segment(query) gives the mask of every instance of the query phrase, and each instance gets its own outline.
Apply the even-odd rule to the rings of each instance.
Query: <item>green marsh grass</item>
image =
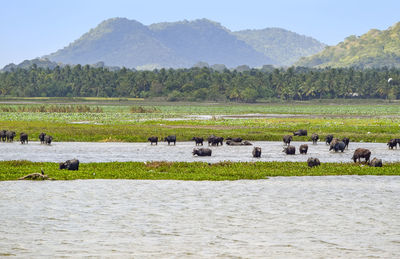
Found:
[[[201,162],[120,162],[98,163],[81,163],[78,171],[58,170],[58,163],[46,163],[23,161],[0,161],[0,181],[15,180],[27,174],[40,172],[41,168],[50,177],[56,180],[99,179],[128,179],[171,180],[207,180],[214,181],[247,179],[252,180],[280,176],[318,176],[341,175],[400,175],[400,163],[394,163],[386,164],[381,168],[370,167],[364,164],[342,163],[322,163],[320,167],[309,168],[305,162],[224,162],[212,164]]]
[[[189,141],[193,136],[206,137],[212,134],[227,137],[237,136],[247,140],[260,141],[281,141],[283,135],[289,134],[298,129],[308,129],[309,137],[294,137],[294,140],[303,141],[308,141],[312,133],[317,133],[322,137],[328,134],[334,134],[336,138],[349,137],[352,142],[387,142],[390,138],[400,138],[400,118],[393,119],[385,118],[342,118],[328,119],[318,118],[314,119],[294,118],[250,119],[244,119],[232,120],[228,119],[171,121],[156,119],[151,120],[113,121],[103,117],[101,113],[91,115],[92,121],[83,115],[58,113],[52,114],[54,119],[39,120],[35,119],[31,121],[8,117],[1,114],[0,129],[11,129],[17,132],[27,132],[33,141],[42,131],[54,136],[54,141],[91,141],[95,142],[108,141],[135,142],[145,142],[149,136],[155,136],[164,137],[168,135],[177,135],[177,141]]]
[[[178,141],[189,141],[193,136],[206,137],[212,134],[227,137],[237,136],[248,140],[281,141],[283,135],[290,134],[297,129],[307,129],[309,133],[317,133],[322,137],[328,134],[334,134],[337,138],[349,137],[351,141],[376,142],[387,142],[390,138],[400,138],[400,107],[399,103],[393,104],[352,105],[346,104],[325,105],[319,104],[223,104],[163,103],[159,104],[136,101],[138,102],[121,105],[97,104],[74,105],[48,104],[0,104],[0,130],[9,129],[18,132],[26,132],[34,138],[42,131],[52,135],[55,141],[109,141],[142,142],[152,135],[163,137],[169,135],[177,135]],[[303,114],[305,117],[253,118],[229,119],[221,118],[215,115],[228,114],[249,114],[247,113],[276,114]],[[214,115],[212,120],[202,120],[195,118],[186,118],[185,115],[205,115]],[[65,112],[57,111],[58,107],[85,107],[77,110],[71,108]],[[54,107],[48,111],[32,112],[38,107]],[[310,137],[295,137],[294,140],[307,141]],[[10,111],[1,112],[3,108]]]

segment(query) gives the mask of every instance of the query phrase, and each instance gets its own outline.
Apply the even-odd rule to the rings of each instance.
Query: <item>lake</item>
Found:
[[[382,258],[400,258],[400,176],[327,176],[323,177],[280,177],[254,181],[245,180],[212,182],[170,181],[102,180],[50,181],[10,181],[0,182],[0,256],[37,257],[86,257],[187,258],[334,258],[342,257],[351,258],[377,257]]]
[[[28,160],[38,162],[59,162],[74,158],[78,159],[84,163],[90,162],[133,161],[183,161],[187,162],[198,161],[203,161],[212,163],[229,160],[230,161],[285,161],[302,162],[307,161],[308,157],[318,157],[321,162],[352,162],[351,158],[355,149],[361,147],[370,149],[372,153],[371,158],[376,157],[383,159],[383,162],[393,162],[400,161],[400,149],[389,150],[386,143],[357,143],[351,142],[347,151],[347,149],[342,153],[329,152],[329,147],[324,143],[319,143],[313,146],[310,142],[291,142],[296,148],[296,155],[287,155],[282,152],[283,148],[283,143],[278,141],[253,141],[253,146],[227,146],[211,147],[212,151],[212,157],[193,157],[192,152],[195,147],[194,142],[177,142],[176,146],[168,146],[165,142],[161,142],[156,146],[149,143],[122,143],[110,142],[106,143],[90,142],[53,142],[51,146],[43,145],[38,142],[33,142],[23,145],[18,142],[10,143],[0,143],[0,160]],[[258,159],[252,157],[252,151],[254,146],[262,147],[262,157]],[[300,155],[297,148],[303,143],[307,143],[309,147],[307,155]]]

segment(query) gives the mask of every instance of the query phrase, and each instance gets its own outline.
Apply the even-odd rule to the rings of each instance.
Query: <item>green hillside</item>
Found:
[[[381,31],[376,29],[373,29],[363,35],[358,37],[353,35],[348,37],[342,42],[335,46],[329,47],[317,54],[310,57],[300,59],[295,65],[320,68],[323,67],[357,67],[361,68],[384,67],[400,67],[400,21],[386,30]]]
[[[272,64],[278,66],[290,65],[301,56],[314,54],[321,50],[325,45],[311,38],[303,36],[281,29],[274,28],[257,31],[251,31],[233,32],[216,22],[205,19],[191,21],[167,22],[154,24],[147,26],[137,21],[124,18],[112,18],[101,23],[64,48],[44,57],[54,62],[66,64],[94,64],[102,61],[108,66],[116,66],[140,69],[169,68],[188,68],[199,62],[205,62],[211,65],[222,64],[229,68],[233,68],[243,65],[247,65],[251,67],[261,67],[267,64]]]
[[[317,53],[323,50],[326,46],[326,45],[312,38],[279,28],[267,28],[260,30],[246,30],[234,32],[234,34],[240,39],[244,41],[258,51],[269,57],[275,61],[277,65],[290,66],[300,58],[309,56]]]

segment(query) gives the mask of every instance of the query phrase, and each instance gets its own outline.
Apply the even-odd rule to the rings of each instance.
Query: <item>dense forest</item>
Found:
[[[357,70],[353,68],[337,68],[315,69],[296,67],[292,67],[285,69],[275,69],[271,67],[265,67],[261,69],[252,69],[240,72],[236,70],[232,71],[227,69],[219,72],[207,67],[184,69],[163,69],[151,71],[136,71],[123,68],[116,71],[111,71],[106,68],[76,65],[76,66],[55,67],[55,69],[41,68],[34,65],[27,69],[14,69],[9,72],[0,72],[0,96],[33,97],[136,97],[148,98],[162,97],[170,101],[200,101],[204,100],[217,101],[253,102],[261,100],[279,99],[290,100],[306,100],[320,98],[369,98],[400,99],[400,88],[398,83],[400,79],[400,69],[388,68]],[[394,79],[388,82],[389,77]]]

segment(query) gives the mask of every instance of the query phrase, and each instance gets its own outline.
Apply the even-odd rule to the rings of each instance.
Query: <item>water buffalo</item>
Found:
[[[195,144],[196,146],[199,145],[203,146],[203,141],[205,140],[201,137],[193,137],[191,140],[195,141]]]
[[[24,133],[20,133],[20,140],[21,144],[29,143],[28,142],[28,134]]]
[[[292,133],[294,134],[292,135],[297,136],[307,136],[307,130],[301,129]]]
[[[308,157],[307,163],[309,167],[313,167],[321,165],[320,164],[320,160],[317,158],[310,157],[309,159]]]
[[[44,143],[48,145],[50,145],[53,139],[54,138],[50,135],[46,135],[44,138]]]
[[[71,159],[73,160],[67,160],[66,162],[60,163],[59,164],[59,169],[76,170],[80,169],[79,168],[79,160],[75,159]]]
[[[227,140],[226,143],[227,145],[232,146],[241,146],[242,144],[242,142],[238,142],[231,140]]]
[[[342,140],[345,144],[345,148],[349,149],[348,148],[348,144],[349,146],[350,139],[346,137],[345,136]]]
[[[285,135],[284,137],[283,135],[283,140],[284,144],[289,145],[290,145],[290,143],[292,140],[292,136],[290,135]]]
[[[230,140],[236,142],[242,142],[243,139],[239,137],[234,138],[228,137],[230,138],[226,138],[226,140]]]
[[[370,161],[369,165],[372,167],[382,167],[382,159],[378,159],[375,157]]]
[[[253,157],[257,158],[261,157],[261,147],[254,147],[252,153]]]
[[[295,148],[296,147],[292,146],[288,145],[290,146],[285,147],[282,152],[286,153],[288,155],[294,155],[295,153]]]
[[[176,137],[175,135],[171,135],[166,137],[165,136],[164,141],[167,141],[168,143],[169,146],[171,142],[175,143],[173,144],[176,145]]]
[[[215,139],[216,138],[218,138],[214,135],[210,135],[207,139],[208,143],[209,146],[213,144]]]
[[[14,138],[16,135],[17,134],[13,131],[6,131],[6,138],[7,142],[13,142]]]
[[[6,134],[7,130],[1,130],[0,133],[0,140],[4,142],[6,141]]]
[[[342,152],[344,152],[345,147],[345,143],[344,142],[337,139],[333,139],[330,144],[330,146],[329,151],[334,150],[336,152],[338,152],[340,150]]]
[[[397,141],[394,139],[390,139],[392,140],[389,140],[387,144],[389,148],[389,149],[393,149],[394,147],[397,148]]]
[[[357,160],[360,162],[361,162],[361,158],[365,158],[365,161],[368,162],[370,160],[371,152],[370,150],[363,148],[357,148],[354,152],[352,159],[356,164]]]
[[[152,146],[153,144],[154,142],[156,146],[158,142],[158,137],[156,136],[152,136],[148,138],[148,140],[151,144]]]
[[[308,149],[308,145],[306,144],[302,144],[301,146],[300,144],[299,150],[300,154],[307,154]]]
[[[212,152],[213,151],[209,148],[194,148],[192,153],[193,155],[202,156],[211,156]]]
[[[212,135],[207,139],[208,141],[208,145],[217,146],[220,144],[221,145],[223,145],[223,142],[224,138],[222,137],[218,137],[214,135]]]
[[[43,132],[39,134],[39,139],[42,145],[43,144],[45,143],[44,138],[46,135],[46,133],[43,133]]]
[[[317,144],[319,137],[319,135],[315,133],[314,132],[311,136],[311,141],[312,139],[313,144]]]
[[[248,141],[238,142],[231,140],[227,140],[226,143],[227,145],[236,146],[243,146],[252,145],[252,143]]]
[[[400,147],[400,139],[398,138],[393,139],[395,140],[397,144],[399,144]]]
[[[325,141],[327,145],[331,145],[330,144],[333,139],[333,135],[329,134],[331,135],[327,135],[325,138]]]

